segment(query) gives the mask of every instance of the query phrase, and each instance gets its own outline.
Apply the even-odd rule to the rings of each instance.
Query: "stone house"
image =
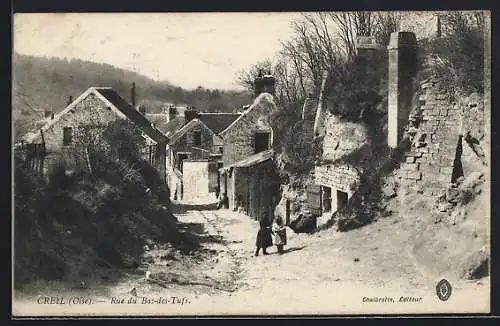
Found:
[[[46,123],[35,133],[29,133],[23,139],[23,143],[27,145],[34,144],[44,144],[49,163],[58,154],[75,147],[74,136],[79,127],[87,125],[91,123],[101,125],[120,119],[126,119],[132,122],[140,131],[146,142],[146,146],[142,152],[143,157],[149,161],[157,170],[161,177],[166,181],[166,174],[165,163],[168,138],[148,121],[142,113],[137,110],[110,87],[90,87],[61,111],[46,118]],[[135,84],[131,89],[132,97],[132,102],[135,102]]]
[[[172,198],[177,199],[193,200],[213,195],[214,200],[218,184],[218,176],[217,169],[222,166],[222,138],[217,134],[238,118],[240,114],[228,113],[211,113],[199,112],[192,108],[180,111],[174,107],[169,107],[168,114],[164,114],[164,124],[155,116],[158,128],[170,138],[167,148],[167,176]]]
[[[219,169],[220,175],[219,185],[222,193],[227,193],[230,209],[243,209],[247,214],[255,219],[267,218],[271,219],[275,208],[279,200],[280,180],[275,170],[274,163],[275,154],[273,148],[273,130],[270,115],[278,109],[273,99],[272,91],[274,83],[272,76],[256,80],[256,91],[258,95],[251,106],[237,119],[224,130],[220,134],[223,140],[223,150],[222,155],[223,167]]]
[[[350,157],[362,156],[367,157],[370,155],[369,148],[369,142],[366,129],[363,125],[350,122],[343,122],[333,116],[326,118],[325,124],[327,131],[323,140],[323,153],[316,166],[314,172],[314,185],[308,186],[308,201],[310,206],[310,210],[317,215],[321,215],[324,213],[332,214],[344,208],[359,186],[361,176],[363,172],[362,167],[357,164],[356,159],[350,159]]]

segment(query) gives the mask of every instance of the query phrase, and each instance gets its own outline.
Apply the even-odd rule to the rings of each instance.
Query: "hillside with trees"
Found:
[[[251,94],[245,91],[210,89],[199,86],[195,89],[189,90],[176,86],[167,81],[156,81],[134,72],[118,68],[108,64],[91,62],[75,59],[63,59],[28,56],[15,53],[13,59],[12,111],[15,140],[31,129],[36,128],[36,122],[43,118],[46,111],[58,112],[65,107],[70,95],[75,99],[89,87],[94,86],[111,86],[125,99],[130,100],[130,89],[132,82],[136,83],[137,104],[145,106],[148,112],[160,112],[161,108],[167,104],[186,105],[193,106],[202,111],[221,112],[232,112],[251,102]]]

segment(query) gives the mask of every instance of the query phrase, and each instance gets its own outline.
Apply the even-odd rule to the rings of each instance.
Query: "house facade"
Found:
[[[188,196],[191,199],[208,196],[210,192],[216,193],[216,185],[207,183],[206,187],[199,186],[199,180],[209,180],[209,167],[213,165],[216,167],[220,156],[217,149],[214,145],[219,137],[200,120],[196,118],[186,118],[190,120],[185,125],[174,133],[171,138],[167,147],[167,169],[169,176],[169,184],[173,199],[186,199]]]
[[[47,122],[37,132],[28,134],[23,139],[23,143],[29,146],[35,144],[44,144],[47,161],[46,167],[50,165],[50,161],[58,155],[75,147],[75,135],[82,126],[89,125],[104,125],[118,119],[126,119],[131,121],[140,131],[146,142],[146,146],[142,149],[142,156],[154,166],[163,180],[166,181],[166,173],[165,164],[168,138],[155,128],[151,124],[145,117],[110,87],[90,87],[76,99],[60,112],[47,118]]]
[[[218,184],[218,177],[217,169],[222,167],[222,155],[223,145],[222,138],[218,133],[227,127],[240,116],[240,114],[228,113],[211,113],[199,112],[191,107],[181,112],[171,107],[168,112],[167,123],[161,129],[170,139],[167,148],[167,167],[168,181],[171,191],[172,199],[183,200],[194,200],[211,196],[215,201]]]
[[[274,102],[272,94],[267,92],[262,92],[256,98],[253,103],[243,114],[224,130],[220,134],[223,140],[223,149],[222,158],[223,166],[219,171],[219,185],[222,194],[228,195],[230,209],[243,209],[246,214],[257,220],[264,219],[272,219],[274,210],[279,200],[280,180],[274,168],[273,132],[271,116],[278,108]],[[260,81],[274,84],[273,79],[269,77]],[[256,87],[272,92],[272,87]]]

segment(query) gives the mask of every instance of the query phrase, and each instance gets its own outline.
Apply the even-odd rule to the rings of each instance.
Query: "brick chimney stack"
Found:
[[[255,96],[257,96],[262,93],[266,92],[271,94],[274,95],[275,91],[275,79],[273,75],[272,75],[270,71],[268,71],[264,74],[265,73],[261,70],[258,77],[254,80],[254,86]]]
[[[169,122],[176,118],[178,114],[177,108],[174,106],[169,106],[167,110],[168,110],[167,115],[167,121]]]
[[[131,88],[131,100],[132,106],[135,110],[136,106],[136,87],[135,82],[133,82]]]
[[[198,111],[193,107],[189,107],[184,111],[184,115],[185,123],[186,124],[192,120],[199,117]]]
[[[71,96],[70,95],[67,103],[67,105],[70,105],[73,101],[73,97]]]

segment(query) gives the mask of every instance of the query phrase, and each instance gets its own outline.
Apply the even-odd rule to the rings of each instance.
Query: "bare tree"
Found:
[[[390,38],[391,33],[398,31],[400,29],[401,17],[400,12],[377,12],[374,16],[375,22],[374,35],[378,44],[385,47],[389,44]]]
[[[273,70],[273,64],[270,58],[258,62],[254,65],[250,66],[248,70],[242,70],[237,73],[236,80],[237,83],[252,93],[254,90],[254,81],[257,76],[261,73]]]

